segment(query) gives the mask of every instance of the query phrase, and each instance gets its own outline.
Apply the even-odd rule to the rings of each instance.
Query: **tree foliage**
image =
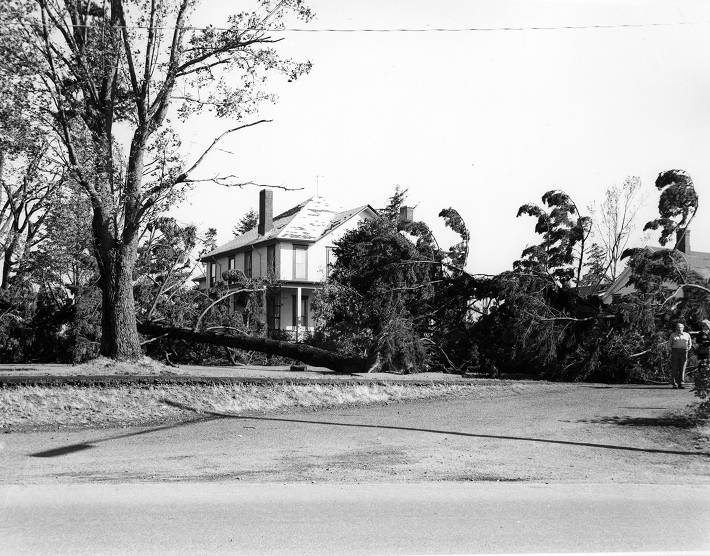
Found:
[[[668,354],[667,336],[676,321],[685,322],[690,329],[696,329],[710,311],[707,281],[690,268],[684,255],[673,249],[626,249],[620,258],[628,258],[629,276],[628,286],[606,305],[591,291],[574,288],[554,273],[555,268],[569,269],[571,257],[570,243],[580,236],[569,232],[577,223],[569,216],[571,204],[562,196],[547,197],[554,206],[563,206],[556,216],[530,204],[521,208],[520,214],[532,214],[538,218],[536,231],[544,236],[543,244],[527,251],[527,264],[519,264],[511,271],[483,280],[484,285],[475,292],[479,299],[495,300],[476,323],[474,330],[482,359],[490,359],[498,369],[509,372],[521,372],[556,379],[593,380],[617,382],[666,379]],[[683,193],[661,194],[660,210],[663,219],[670,214],[678,216],[671,231],[684,230],[697,208],[697,197],[689,189],[690,181],[679,178],[686,175],[680,171],[661,172],[658,183],[663,187],[677,185]],[[604,247],[598,245],[590,250],[585,281],[604,275],[608,269],[609,253]],[[618,238],[625,228],[619,225],[613,227]],[[553,272],[532,272],[544,268],[546,262]]]
[[[658,205],[660,217],[645,224],[644,230],[661,230],[659,241],[660,245],[666,245],[673,235],[677,236],[676,245],[689,223],[697,211],[698,207],[698,196],[691,178],[684,170],[673,169],[659,173],[655,185],[661,192]]]
[[[464,372],[476,365],[476,350],[467,331],[470,326],[469,289],[472,283],[463,268],[468,250],[469,232],[457,211],[452,208],[444,209],[440,215],[451,229],[460,235],[461,241],[447,250],[441,250],[428,226],[420,221],[409,222],[399,219],[400,209],[407,192],[398,189],[377,218],[364,222],[358,228],[346,233],[336,244],[334,252],[336,260],[327,283],[317,298],[316,306],[319,322],[315,340],[327,346],[337,346],[353,353],[377,358],[377,369],[394,372],[417,372],[427,369],[440,369],[452,372]]]
[[[565,192],[558,190],[551,190],[542,195],[542,202],[549,210],[534,204],[525,204],[519,208],[517,216],[526,215],[536,218],[535,233],[542,235],[542,243],[524,248],[520,259],[514,263],[514,269],[545,274],[550,276],[559,283],[565,283],[574,279],[577,285],[581,284],[581,279],[585,253],[586,242],[591,230],[591,217],[581,215],[575,203]]]
[[[93,251],[93,243],[90,230],[91,218],[87,200],[71,191],[70,186],[63,186],[57,193],[57,199],[42,222],[41,231],[42,240],[30,249],[16,266],[8,287],[3,290],[0,314],[0,336],[5,335],[8,339],[0,344],[7,346],[6,350],[0,349],[0,361],[53,361],[78,362],[97,355],[100,338],[101,297],[98,287],[98,273]]]
[[[233,235],[236,237],[240,236],[257,227],[258,223],[259,216],[256,210],[251,209],[241,217],[237,224],[233,229]]]

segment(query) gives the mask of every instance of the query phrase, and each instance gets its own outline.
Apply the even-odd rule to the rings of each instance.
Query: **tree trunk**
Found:
[[[102,333],[100,351],[101,355],[120,360],[139,358],[142,354],[140,339],[137,328],[135,306],[133,291],[133,272],[136,256],[136,249],[131,245],[121,245],[103,250],[99,267],[101,276],[102,302]]]
[[[0,282],[0,290],[3,290],[9,287],[10,273],[13,265],[12,262],[12,246],[8,246],[5,250],[3,254],[2,268],[2,272]]]
[[[328,368],[341,373],[367,372],[371,363],[365,358],[348,356],[307,345],[245,335],[223,335],[212,333],[202,333],[183,328],[167,327],[151,323],[143,323],[137,326],[143,335],[162,336],[194,342],[257,351],[270,355],[278,355],[291,358],[305,363]]]

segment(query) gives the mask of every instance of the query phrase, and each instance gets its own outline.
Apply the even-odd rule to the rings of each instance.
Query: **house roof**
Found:
[[[698,273],[706,280],[710,279],[710,253],[706,252],[692,251],[685,256],[691,269]]]
[[[710,253],[697,251],[692,251],[688,253],[682,253],[686,260],[691,270],[697,273],[706,280],[710,279]],[[614,295],[623,295],[633,292],[634,288],[628,284],[631,274],[631,269],[627,266],[619,275],[616,279],[601,296],[603,300],[608,300]],[[650,246],[645,248],[654,251],[658,251],[662,248]]]
[[[256,227],[204,255],[201,259],[211,257],[230,252],[271,239],[293,240],[310,242],[318,240],[365,209],[369,208],[374,211],[369,205],[365,205],[347,210],[323,197],[315,196],[274,217],[273,221],[274,227],[263,235],[259,235]]]

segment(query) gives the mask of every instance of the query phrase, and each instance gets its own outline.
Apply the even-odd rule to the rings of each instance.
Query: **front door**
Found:
[[[280,291],[274,292],[267,292],[266,299],[266,317],[268,336],[271,337],[275,331],[280,329],[281,298]]]

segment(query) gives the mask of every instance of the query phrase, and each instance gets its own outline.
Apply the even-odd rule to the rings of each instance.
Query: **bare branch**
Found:
[[[246,292],[256,292],[265,291],[265,288],[252,289],[246,288],[245,289],[233,290],[222,296],[212,303],[200,314],[194,327],[193,328],[193,332],[197,332],[200,324],[205,315],[216,305],[222,301],[233,295]]]
[[[689,284],[685,283],[687,284],[682,284],[678,286],[676,290],[661,303],[661,306],[665,305],[667,302],[676,297],[677,294],[685,288],[691,288],[698,289],[706,293],[710,294],[710,289],[699,285],[693,284]]]
[[[589,322],[597,320],[614,319],[616,318],[616,315],[595,315],[595,316],[583,318],[565,317],[559,317],[541,318],[537,319],[542,322],[560,321],[579,322]]]
[[[161,335],[160,335],[144,341],[139,344],[142,346],[151,343],[167,336],[169,335],[166,333]]]
[[[175,183],[180,183],[185,181],[190,173],[196,169],[202,162],[206,156],[215,146],[220,141],[227,135],[242,129],[255,126],[264,123],[269,123],[273,121],[263,119],[250,123],[241,125],[231,129],[227,130],[218,136],[206,150],[201,154],[193,165],[181,175],[176,178]]]
[[[224,187],[229,187],[240,188],[248,186],[277,189],[288,191],[299,191],[304,189],[304,187],[292,187],[281,185],[267,184],[259,183],[252,181],[241,182],[225,181],[237,176],[225,176],[223,177],[217,176],[212,178],[194,179],[186,179],[182,181],[185,183],[190,183],[211,182]]]

